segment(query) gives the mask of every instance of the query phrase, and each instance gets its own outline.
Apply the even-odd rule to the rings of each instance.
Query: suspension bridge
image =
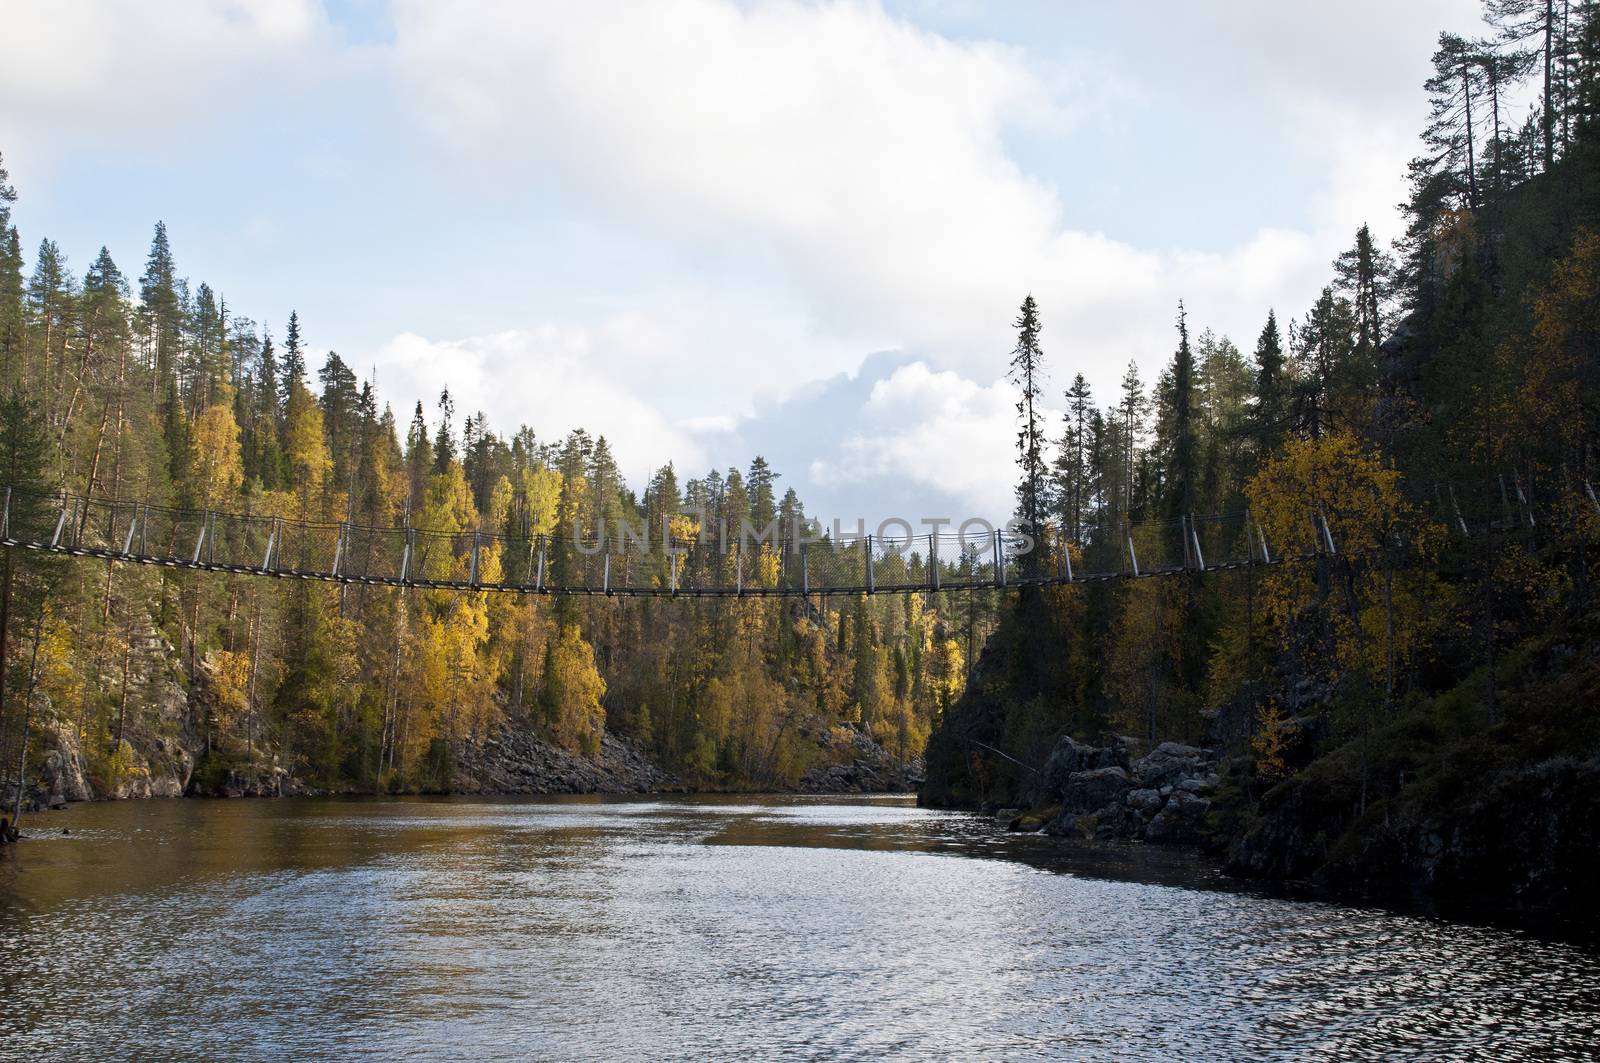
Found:
[[[175,508],[64,493],[46,495],[5,487],[0,545],[53,554],[180,569],[361,585],[527,594],[675,597],[748,597],[930,592],[1083,584],[1275,565],[1340,554],[1339,520],[1312,508],[1291,541],[1274,543],[1248,510],[1216,515],[1088,525],[1072,535],[1048,526],[1035,538],[975,520],[959,530],[905,536],[801,534],[779,537],[770,527],[754,543],[724,528],[689,539],[667,538],[650,542],[638,527],[611,536],[511,535],[480,530],[456,531],[284,518],[276,515]],[[1456,537],[1535,528],[1576,506],[1600,517],[1600,500],[1590,482],[1561,480],[1535,491],[1531,478],[1512,473],[1472,487],[1438,484],[1423,501],[1429,518]]]

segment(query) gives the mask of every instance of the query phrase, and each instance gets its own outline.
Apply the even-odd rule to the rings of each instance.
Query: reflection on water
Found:
[[[1035,1059],[1592,1059],[1600,1050],[1600,956],[1510,932],[1232,892],[1190,857],[1141,847],[1075,850],[1042,838],[998,836],[970,816],[914,809],[905,799],[744,798],[644,801],[160,801],[91,805],[32,821],[72,834],[31,839],[0,863],[0,1057],[24,1059],[397,1059]]]

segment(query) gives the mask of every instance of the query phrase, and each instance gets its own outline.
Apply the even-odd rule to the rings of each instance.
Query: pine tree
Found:
[[[76,294],[76,286],[65,257],[53,240],[43,240],[40,245],[25,297],[24,319],[29,335],[19,349],[21,360],[18,367],[18,381],[37,395],[53,403],[65,375],[66,353],[73,329]]]
[[[1466,40],[1458,35],[1446,32],[1440,35],[1439,46],[1433,57],[1434,74],[1424,84],[1431,97],[1432,116],[1423,138],[1435,152],[1434,162],[1443,164],[1465,194],[1466,206],[1476,208],[1479,204],[1474,119],[1475,93],[1479,90],[1482,72],[1479,54]]]
[[[1502,41],[1511,45],[1525,45],[1531,43],[1542,67],[1541,115],[1539,125],[1543,146],[1543,168],[1548,171],[1555,163],[1558,116],[1562,113],[1561,84],[1557,76],[1559,57],[1568,50],[1562,34],[1562,10],[1554,0],[1486,0],[1485,19],[1500,31]]]
[[[78,316],[78,357],[71,373],[74,382],[59,416],[58,438],[66,445],[77,413],[103,385],[107,366],[124,362],[130,338],[126,308],[127,284],[106,248],[102,248],[84,278]],[[102,401],[102,412],[84,478],[86,491],[92,495],[97,491],[111,402],[108,394]]]

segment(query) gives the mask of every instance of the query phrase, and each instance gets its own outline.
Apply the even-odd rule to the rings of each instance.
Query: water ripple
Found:
[[[1040,869],[1048,860],[987,859],[1050,842],[998,843],[971,818],[880,800],[735,800],[628,802],[156,802],[78,808],[49,823],[71,823],[72,836],[31,840],[0,867],[0,1041],[15,1058],[85,1059],[1012,1059],[1198,1060],[1593,1059],[1600,1051],[1600,957],[1524,935],[1360,909],[1219,891],[1206,868],[1154,849],[1098,850],[1079,874]]]

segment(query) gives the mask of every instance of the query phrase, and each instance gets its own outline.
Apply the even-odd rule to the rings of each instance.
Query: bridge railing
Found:
[[[902,536],[846,535],[796,541],[728,543],[711,538],[648,543],[625,535],[602,542],[574,542],[569,537],[368,526],[349,522],[296,520],[262,513],[235,514],[6,489],[1,540],[34,548],[175,566],[383,584],[555,592],[673,594],[870,593],[1089,581],[1231,567],[1341,551],[1348,532],[1366,530],[1342,526],[1341,514],[1312,511],[1273,542],[1247,511],[1132,522],[1097,522],[1069,534],[1057,525],[1039,530],[1032,552],[1022,551],[1022,535],[991,530]],[[1591,482],[1511,472],[1487,479],[1441,484],[1412,495],[1419,518],[1395,542],[1441,531],[1458,538],[1555,528],[1591,538],[1600,534],[1600,498]]]

